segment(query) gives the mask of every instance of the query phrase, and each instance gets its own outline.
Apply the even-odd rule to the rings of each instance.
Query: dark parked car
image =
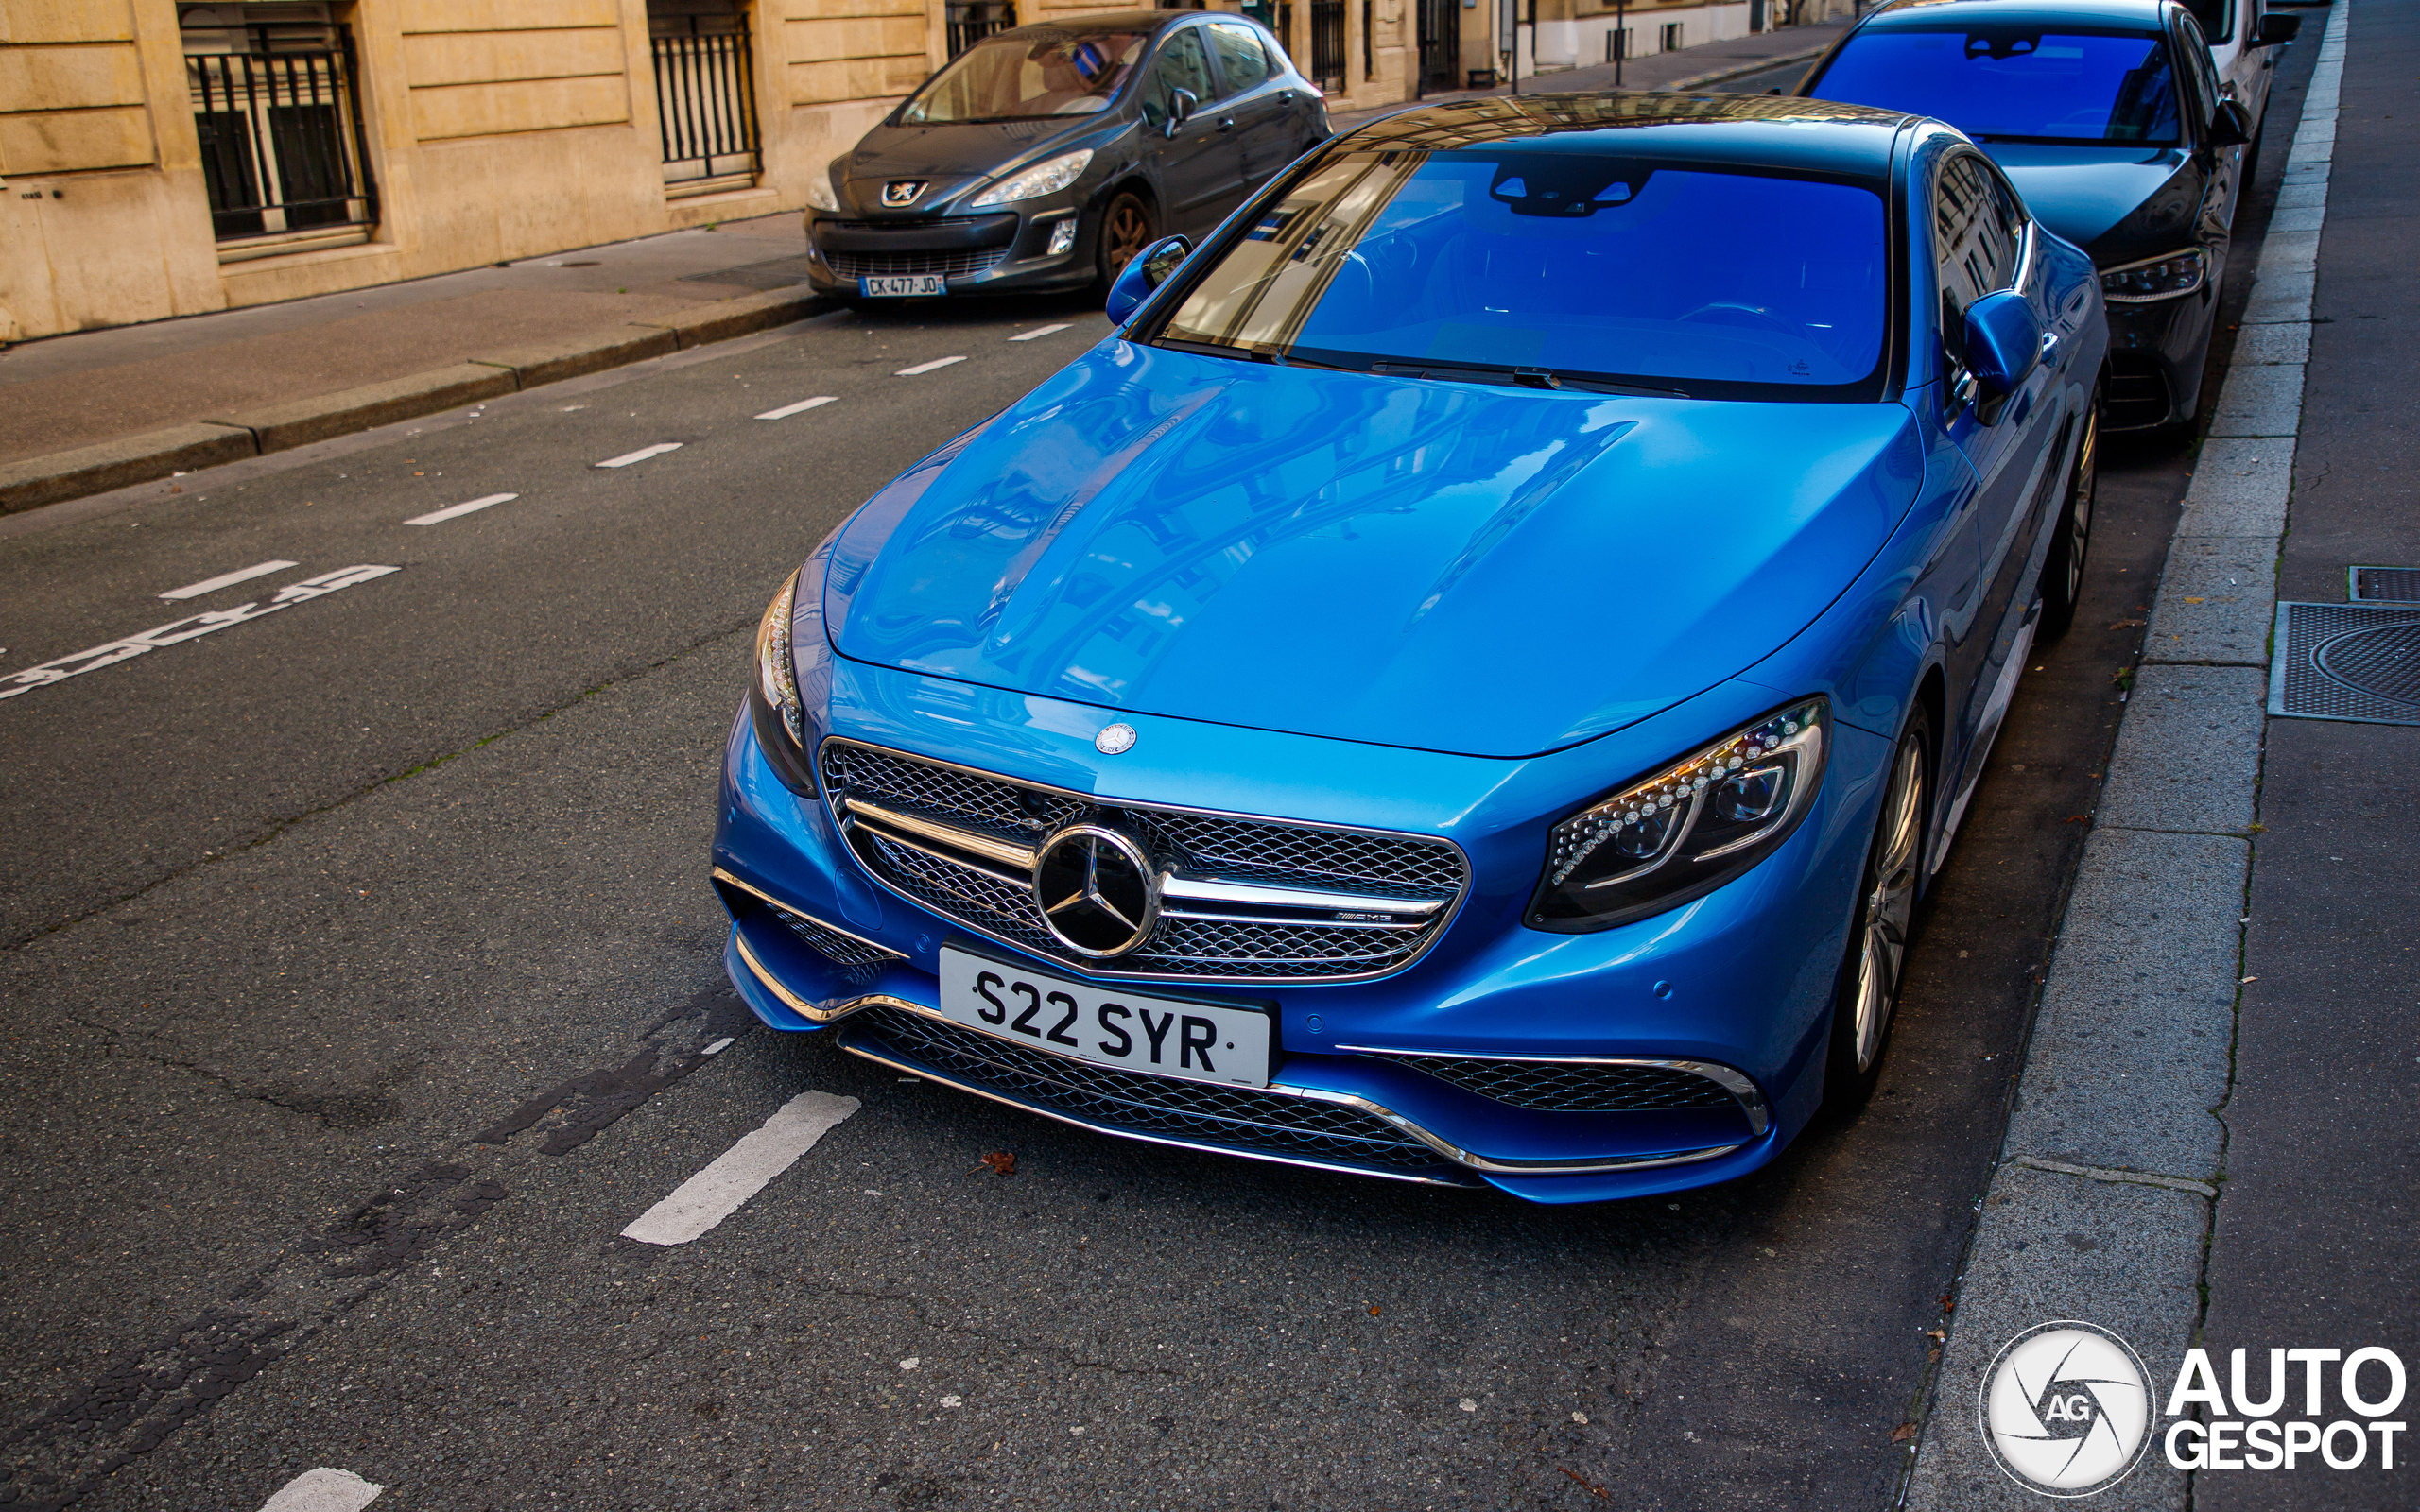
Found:
[[[2111,430],[2187,426],[2195,415],[2254,126],[2244,104],[2225,93],[2200,26],[2184,5],[2136,0],[1898,0],[1868,16],[1810,71],[1800,94],[1933,116],[1960,128],[1995,160],[2045,227],[2088,251],[2100,272],[2112,333],[2102,423]],[[2256,43],[2271,47],[2292,28],[2265,25]]]
[[[1295,69],[1270,32],[1236,15],[1136,10],[1015,28],[980,42],[946,65],[809,187],[810,284],[821,291],[867,299],[1103,288],[1136,251],[1166,233],[1206,232],[1264,181],[1331,133],[1321,92]]]

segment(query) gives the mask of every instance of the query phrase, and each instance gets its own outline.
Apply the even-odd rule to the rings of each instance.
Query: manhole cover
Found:
[[[2356,566],[2349,570],[2350,599],[2359,602],[2420,602],[2420,568],[2370,566]]]
[[[2271,679],[2270,713],[2273,715],[2420,726],[2420,604],[2280,602]]]
[[[2420,622],[2377,627],[2341,635],[2322,644],[2314,654],[2320,669],[2355,689],[2401,702],[2420,704]]]

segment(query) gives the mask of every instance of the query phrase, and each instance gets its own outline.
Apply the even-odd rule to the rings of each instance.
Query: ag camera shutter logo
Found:
[[[2001,1469],[2027,1488],[2055,1498],[2090,1496],[2121,1482],[2140,1465],[2150,1447],[2151,1406],[2146,1367],[2125,1340],[2088,1322],[2060,1320],[2040,1324],[2011,1340],[1996,1358],[1979,1392],[1979,1416],[1982,1437]]]

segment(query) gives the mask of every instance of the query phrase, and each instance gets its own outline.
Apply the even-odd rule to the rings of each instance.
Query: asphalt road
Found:
[[[1882,1092],[1854,1125],[1819,1127],[1757,1177],[1690,1196],[1571,1211],[1115,1143],[957,1095],[755,1027],[720,978],[721,914],[704,880],[716,769],[764,600],[814,541],[900,466],[1028,388],[1106,331],[1098,311],[1056,304],[852,314],[0,525],[0,674],[357,565],[396,570],[0,701],[0,1505],[256,1507],[302,1471],[334,1466],[389,1486],[384,1507],[1472,1506],[1882,1506],[1896,1489],[1932,1341],[2000,1129],[2021,1035],[2187,471],[2179,456],[2111,455],[2082,619],[2025,681],[1919,944]],[[632,1244],[619,1230],[810,1089],[861,1105],[720,1226],[675,1248]],[[271,559],[296,565],[185,601],[160,593]],[[427,526],[406,520],[497,492],[519,497]],[[776,421],[752,416],[822,394],[835,402]],[[667,441],[681,448],[611,470],[596,463]]]

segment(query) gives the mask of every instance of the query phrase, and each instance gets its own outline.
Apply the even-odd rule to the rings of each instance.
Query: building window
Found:
[[[366,240],[377,210],[362,127],[353,47],[348,28],[334,22],[326,4],[200,4],[181,8],[180,22],[207,196],[223,261],[296,249],[296,244],[333,245]]]
[[[951,0],[946,6],[946,43],[949,56],[954,57],[975,43],[997,32],[1014,27],[1017,24],[1014,6],[1007,0]]]
[[[1346,88],[1347,20],[1345,0],[1310,0],[1309,10],[1311,64],[1310,75],[1324,92],[1340,93]]]
[[[666,196],[676,198],[752,186],[760,170],[760,136],[753,84],[752,40],[741,0],[649,0],[648,5]]]
[[[1675,22],[1665,24],[1661,26],[1661,50],[1668,52],[1682,50],[1685,44],[1683,39],[1683,24]]]

